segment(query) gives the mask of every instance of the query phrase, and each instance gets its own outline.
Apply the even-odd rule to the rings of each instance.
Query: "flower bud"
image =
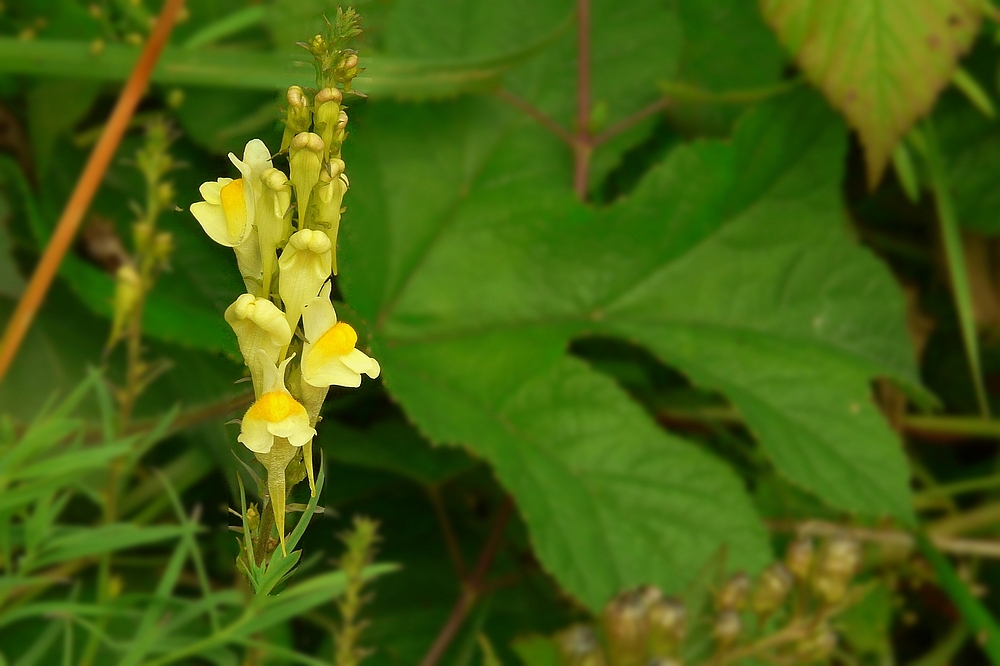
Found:
[[[144,251],[149,247],[153,239],[154,227],[150,222],[146,221],[134,223],[132,228],[134,241],[136,249],[140,252]]]
[[[649,625],[649,641],[650,647],[655,654],[669,654],[674,652],[683,640],[686,632],[687,609],[682,602],[671,599],[661,599],[649,607],[647,616]]]
[[[733,575],[716,594],[715,601],[715,606],[717,610],[742,610],[746,602],[750,587],[750,578],[743,572]]]
[[[650,600],[643,587],[638,590],[624,593],[609,602],[603,614],[603,622],[608,645],[610,661],[616,666],[643,666],[645,659],[649,629],[647,614],[650,604]]]
[[[318,135],[310,132],[301,132],[292,139],[290,146],[290,178],[295,190],[296,197],[300,218],[305,219],[307,215],[312,188],[317,184],[323,162],[325,145],[322,138]]]
[[[241,353],[247,366],[250,370],[256,395],[259,397],[263,392],[264,371],[263,364],[268,361],[273,365],[277,363],[281,350],[291,342],[292,333],[284,315],[269,299],[257,298],[250,294],[242,294],[225,312],[225,318],[236,333]],[[261,351],[267,359],[262,358]]]
[[[308,98],[301,87],[293,85],[288,88],[286,95],[288,106],[286,114],[285,126],[280,151],[288,149],[293,138],[297,133],[308,131],[311,123],[311,112]]]
[[[272,167],[263,172],[261,179],[262,184],[260,205],[256,208],[256,223],[262,263],[262,295],[268,296],[275,266],[277,248],[286,241],[292,232],[291,213],[291,183],[282,171]]]
[[[343,96],[340,90],[336,88],[325,88],[316,95],[315,102],[315,131],[320,135],[328,149],[332,149],[340,113]]]
[[[790,543],[787,548],[785,561],[787,568],[797,580],[802,581],[807,580],[812,569],[814,556],[814,545],[812,540],[808,537],[801,537]]]
[[[606,660],[595,635],[592,629],[583,625],[575,625],[557,635],[556,642],[562,662],[568,666],[606,666]]]
[[[713,636],[721,648],[725,649],[735,643],[743,629],[742,621],[738,612],[734,610],[725,610],[717,615],[712,631]]]
[[[152,252],[156,260],[161,264],[165,264],[173,252],[174,248],[173,235],[168,232],[158,232],[153,242]]]
[[[774,563],[762,572],[758,579],[752,598],[752,607],[755,613],[762,618],[766,618],[781,607],[792,588],[794,581],[792,575],[782,563]]]
[[[247,526],[251,533],[255,534],[259,524],[260,515],[256,503],[252,503],[247,507],[246,516]]]
[[[325,232],[303,228],[291,236],[278,261],[280,272],[279,293],[286,310],[287,321],[291,331],[295,330],[305,302],[316,297],[324,283],[332,274],[332,254],[330,241]]]
[[[343,198],[348,188],[347,176],[343,172],[344,162],[335,158],[331,161],[329,170],[324,169],[320,174],[319,183],[316,189],[316,204],[313,208],[314,214],[310,221],[310,225],[325,232],[330,240],[332,251],[332,273],[337,275],[337,263],[336,258],[337,240],[343,207]]]
[[[124,263],[118,269],[115,276],[115,289],[114,293],[112,326],[107,348],[111,348],[121,339],[132,316],[141,302],[143,294],[142,280],[136,268],[130,263]]]
[[[816,565],[816,571],[812,581],[814,589],[820,599],[828,604],[832,604],[841,600],[846,593],[849,584],[855,573],[860,562],[861,555],[860,544],[854,539],[844,536],[838,536],[830,539],[825,545],[821,552]]]

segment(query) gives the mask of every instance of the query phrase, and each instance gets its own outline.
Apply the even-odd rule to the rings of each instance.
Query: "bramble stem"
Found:
[[[513,508],[513,502],[508,495],[498,510],[491,532],[484,545],[474,570],[469,578],[463,581],[463,590],[452,611],[425,657],[421,662],[421,666],[435,666],[441,659],[462,625],[469,612],[482,594],[486,575],[490,568],[502,542],[502,538]]]

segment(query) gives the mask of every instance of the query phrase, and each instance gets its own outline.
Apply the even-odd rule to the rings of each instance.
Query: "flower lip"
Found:
[[[225,214],[227,225],[227,230],[231,239],[237,239],[241,237],[247,223],[248,214],[244,190],[244,179],[240,178],[232,181],[222,187],[219,193],[221,205]]]
[[[358,340],[358,334],[347,322],[339,321],[324,334],[312,345],[312,353],[322,358],[344,356],[354,349]]]

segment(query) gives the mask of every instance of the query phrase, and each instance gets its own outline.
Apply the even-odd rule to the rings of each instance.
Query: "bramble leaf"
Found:
[[[897,440],[870,401],[868,381],[881,374],[918,387],[905,329],[901,294],[880,264],[846,236],[839,200],[840,166],[845,148],[844,128],[810,92],[765,107],[743,122],[732,144],[706,142],[680,148],[648,176],[630,199],[600,212],[579,205],[568,190],[561,145],[494,104],[473,101],[433,107],[372,107],[351,150],[353,197],[344,236],[344,283],[349,300],[371,328],[388,387],[423,431],[435,442],[465,444],[491,462],[503,484],[516,496],[540,558],[568,590],[596,609],[617,589],[646,581],[677,590],[720,545],[729,544],[732,564],[752,568],[767,556],[762,533],[741,486],[724,465],[688,442],[663,434],[619,388],[564,352],[570,339],[583,335],[616,335],[644,345],[697,382],[728,394],[783,474],[840,508],[910,519],[906,464]]]
[[[851,126],[858,131],[865,150],[869,185],[873,187],[878,183],[895,145],[917,119],[929,111],[941,90],[952,78],[959,56],[968,49],[978,32],[982,9],[980,0],[933,0],[922,2],[899,2],[895,0],[844,0],[826,3],[809,0],[761,0],[762,12],[809,79],[823,91],[832,105],[843,113]]]

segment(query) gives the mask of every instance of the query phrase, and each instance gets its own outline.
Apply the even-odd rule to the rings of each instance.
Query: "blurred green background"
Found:
[[[226,157],[257,137],[278,153],[287,85],[313,86],[312,63],[297,43],[321,31],[337,6],[322,0],[200,0],[188,4],[45,303],[0,388],[0,664],[214,663],[227,664],[357,663],[335,651],[344,634],[345,546],[338,537],[361,515],[379,522],[377,561],[362,609],[365,664],[599,664],[545,638],[576,622],[595,623],[613,666],[646,663],[615,651],[616,616],[601,611],[620,592],[648,584],[688,602],[688,641],[670,663],[995,664],[1000,505],[997,463],[1000,302],[1000,127],[993,115],[998,86],[997,10],[986,0],[761,0],[509,0],[372,0],[354,5],[362,17],[360,95],[346,97],[351,130],[343,152],[351,185],[341,230],[335,300],[384,371],[379,381],[332,392],[317,431],[327,479],[294,573],[267,597],[254,597],[236,568],[241,473],[253,500],[251,461],[232,423],[252,401],[235,337],[221,315],[244,289],[232,253],[208,239],[188,211],[201,183],[237,173]],[[13,311],[160,9],[148,0],[33,0],[0,4],[0,323]],[[145,305],[143,353],[163,369],[138,400],[128,428],[115,427],[126,352],[106,349],[114,306],[114,272],[133,253],[132,226],[148,192],[135,160],[150,121],[169,125],[173,203],[157,220],[176,248]],[[719,637],[720,593],[732,571],[757,576],[796,536],[817,537],[819,572],[833,536],[862,548],[850,604],[788,606],[788,616],[745,612],[735,644]],[[838,635],[836,646],[812,651],[819,626]],[[805,617],[811,629],[756,648]]]

